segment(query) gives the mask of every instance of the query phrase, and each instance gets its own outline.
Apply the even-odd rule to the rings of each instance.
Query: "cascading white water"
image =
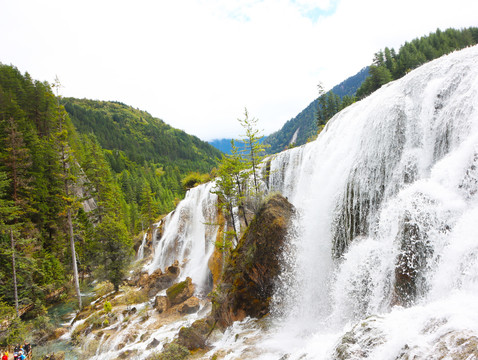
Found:
[[[275,359],[288,353],[288,359],[297,359],[306,354],[306,359],[353,358],[396,359],[401,354],[414,354],[425,360],[440,352],[434,347],[441,339],[451,346],[446,334],[464,332],[478,337],[478,240],[475,229],[478,209],[478,46],[436,60],[387,85],[369,97],[351,106],[333,118],[314,143],[276,155],[271,161],[270,190],[282,192],[298,208],[297,235],[292,241],[295,251],[284,273],[275,300],[277,323],[260,345],[266,349],[261,357]],[[368,332],[352,326],[361,321],[367,323]],[[370,315],[379,315],[376,319],[366,320]]]
[[[272,317],[267,331],[258,331],[248,320],[227,332],[223,339],[216,342],[208,357],[222,347],[227,354],[226,359],[360,359],[366,357],[376,359],[437,359],[443,350],[459,351],[464,342],[460,338],[478,336],[478,243],[475,230],[478,209],[478,46],[451,54],[420,67],[403,78],[385,86],[367,98],[347,108],[332,119],[315,142],[274,155],[270,161],[269,190],[282,192],[298,210],[288,254],[273,302]],[[175,259],[185,263],[181,277],[191,276],[195,283],[204,286],[208,280],[207,264],[213,250],[217,227],[212,225],[215,221],[215,195],[209,194],[214,184],[206,184],[190,190],[176,210],[165,219],[164,232],[155,247],[154,257],[148,272],[171,265]],[[247,340],[241,341],[241,333],[247,333]]]
[[[216,206],[217,196],[211,193],[215,183],[211,183],[200,185],[188,191],[184,200],[179,203],[175,211],[169,214],[164,220],[164,231],[159,241],[153,243],[155,248],[153,261],[148,266],[149,274],[159,268],[163,270],[178,260],[182,264],[181,279],[191,277],[199,292],[206,290],[210,287],[209,278],[208,260],[214,251],[214,245],[218,228],[216,221]]]
[[[137,253],[136,260],[142,260],[144,257],[144,249],[146,245],[147,237],[147,233],[144,233],[143,236],[142,242],[138,249]]]

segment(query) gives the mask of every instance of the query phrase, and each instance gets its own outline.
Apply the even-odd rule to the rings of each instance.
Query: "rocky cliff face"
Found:
[[[214,317],[221,326],[229,326],[234,321],[243,319],[247,316],[260,318],[268,313],[270,300],[273,293],[275,280],[280,271],[280,263],[281,251],[287,235],[289,223],[295,212],[294,208],[285,197],[277,194],[271,197],[261,208],[241,239],[236,249],[232,251],[225,265],[222,281],[213,298],[214,306]]]

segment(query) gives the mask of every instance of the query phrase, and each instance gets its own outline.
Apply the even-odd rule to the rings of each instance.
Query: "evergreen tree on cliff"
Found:
[[[108,280],[114,285],[115,291],[118,291],[123,278],[126,274],[126,270],[133,257],[132,241],[128,234],[127,229],[123,222],[111,215],[107,215],[103,220],[95,229],[95,238],[97,246],[97,261],[99,266],[98,277]]]
[[[76,181],[76,177],[73,170],[76,168],[76,162],[73,157],[73,153],[68,143],[68,131],[65,125],[65,120],[67,115],[64,109],[60,104],[59,88],[61,86],[57,78],[54,85],[57,90],[57,131],[53,133],[52,140],[60,159],[60,173],[58,174],[63,183],[63,198],[66,215],[68,234],[70,245],[72,267],[75,290],[77,295],[79,309],[82,310],[82,302],[79,281],[76,252],[73,222],[73,212],[78,205],[76,200],[70,188]]]

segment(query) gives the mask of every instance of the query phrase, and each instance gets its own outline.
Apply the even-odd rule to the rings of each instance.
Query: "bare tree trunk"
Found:
[[[67,218],[68,216],[68,224],[70,236],[70,243],[72,256],[72,260],[74,279],[75,289],[77,294],[79,306],[80,311],[82,309],[82,305],[81,294],[79,285],[78,268],[77,269],[76,253],[74,239],[73,227],[71,213],[71,209],[68,209]]]
[[[11,245],[12,251],[12,260],[13,276],[14,292],[15,308],[17,317],[19,317],[19,309],[18,300],[17,283],[16,274],[15,253],[15,246],[13,234],[13,230],[10,230]]]
[[[82,308],[81,292],[80,292],[78,271],[76,257],[76,252],[75,247],[73,225],[71,211],[71,204],[67,204],[68,207],[67,212],[67,219],[69,231],[73,270],[74,282],[76,293],[78,298],[79,310],[83,309]],[[65,193],[65,197],[69,199],[69,171],[67,151],[67,145],[65,145],[66,139],[60,139],[60,157],[63,170]],[[58,122],[59,124],[59,133],[61,134],[63,130],[63,123],[65,120],[65,113],[61,111],[59,90],[62,85],[57,77],[53,86],[56,87],[57,95]]]

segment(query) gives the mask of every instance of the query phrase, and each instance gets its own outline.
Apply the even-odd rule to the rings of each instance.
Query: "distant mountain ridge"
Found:
[[[279,152],[285,149],[292,143],[296,145],[302,145],[306,143],[309,138],[316,134],[318,130],[316,120],[316,114],[318,103],[318,98],[313,101],[295,117],[286,122],[281,129],[266,137],[264,143],[270,145],[267,151],[271,154]],[[354,95],[369,73],[369,67],[365,67],[356,74],[348,78],[330,90],[341,98],[347,95],[351,96]]]
[[[305,144],[310,137],[317,133],[316,114],[318,103],[318,98],[313,101],[295,117],[286,122],[281,129],[263,138],[263,142],[268,145],[267,152],[271,154],[279,152],[285,149],[292,141],[296,145],[300,145]],[[357,90],[368,75],[369,67],[367,66],[362,69],[356,74],[348,78],[334,87],[330,90],[341,98],[347,95],[354,95]],[[224,153],[230,153],[231,149],[230,143],[231,139],[215,139],[208,142],[212,145]]]

